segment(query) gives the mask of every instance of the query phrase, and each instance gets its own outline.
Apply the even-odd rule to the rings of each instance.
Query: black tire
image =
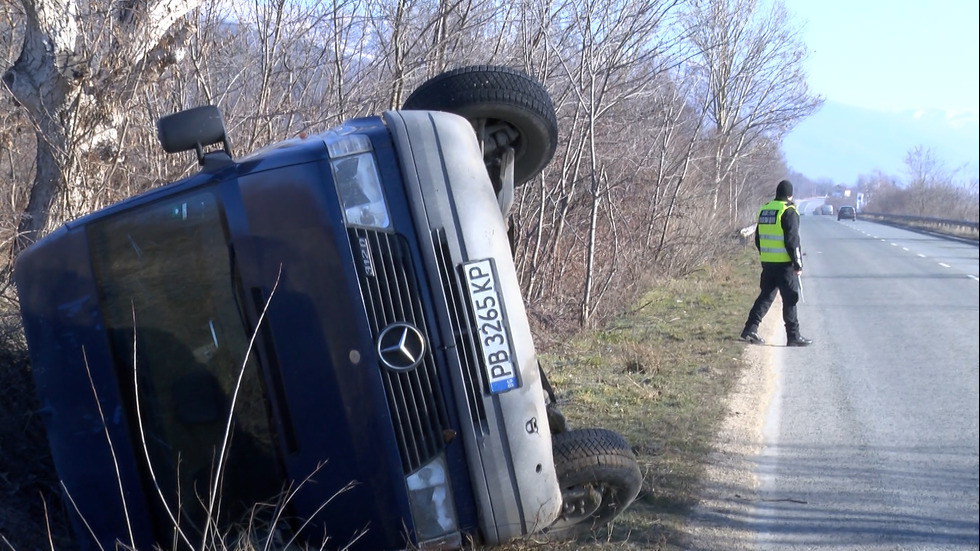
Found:
[[[553,435],[553,450],[558,480],[562,490],[563,507],[562,516],[545,532],[550,536],[560,540],[579,536],[606,525],[630,505],[638,495],[642,482],[642,476],[634,454],[626,441],[617,433],[603,429],[577,429]]]
[[[542,84],[522,72],[509,67],[486,65],[479,65],[455,69],[440,74],[426,81],[411,93],[402,106],[407,110],[435,110],[453,113],[465,117],[476,129],[483,123],[489,128],[502,123],[514,128],[518,137],[509,143],[515,149],[515,187],[525,183],[537,175],[553,158],[557,145],[558,134],[555,110],[549,94]]]

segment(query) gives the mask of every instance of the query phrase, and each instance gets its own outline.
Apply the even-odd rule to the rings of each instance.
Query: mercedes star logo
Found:
[[[421,361],[425,352],[425,339],[421,331],[413,325],[399,321],[390,325],[383,329],[377,340],[377,350],[381,363],[386,367],[392,370],[401,372],[408,371],[416,367]]]

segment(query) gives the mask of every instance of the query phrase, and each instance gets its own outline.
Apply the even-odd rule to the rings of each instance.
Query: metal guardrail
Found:
[[[862,211],[857,214],[863,216],[872,217],[884,220],[892,220],[906,222],[919,223],[954,227],[971,228],[977,231],[980,227],[980,223],[972,221],[955,220],[915,216],[868,212]]]
[[[857,213],[857,217],[895,225],[918,228],[935,231],[942,234],[977,241],[980,230],[980,223],[974,221],[956,220],[906,215],[901,215],[861,211]]]

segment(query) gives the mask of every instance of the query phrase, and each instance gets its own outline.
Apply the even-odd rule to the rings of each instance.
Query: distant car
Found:
[[[816,212],[817,214],[826,215],[833,215],[834,213],[832,205],[828,204],[823,204]]]
[[[841,206],[838,210],[838,220],[847,219],[856,220],[856,212],[853,206]]]

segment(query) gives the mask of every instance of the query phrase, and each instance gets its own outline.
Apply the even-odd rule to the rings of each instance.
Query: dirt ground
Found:
[[[56,477],[42,423],[39,414],[24,350],[0,350],[0,549],[22,551],[54,548],[60,551],[69,551],[75,548],[71,541],[63,504],[59,496]]]
[[[711,456],[701,491],[701,501],[688,521],[686,533],[689,539],[684,548],[693,551],[750,551],[755,549],[755,535],[749,523],[743,522],[751,516],[752,502],[758,499],[759,482],[755,472],[755,459],[762,450],[763,442],[762,431],[767,410],[777,382],[771,347],[746,345],[744,356],[747,366],[729,399],[729,413],[718,434],[715,450]],[[764,320],[759,332],[767,342],[781,342],[782,325],[778,313],[782,310],[778,299]]]

